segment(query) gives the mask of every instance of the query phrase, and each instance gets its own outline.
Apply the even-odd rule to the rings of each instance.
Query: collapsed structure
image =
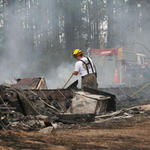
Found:
[[[115,95],[100,91],[86,88],[84,91],[78,90],[73,89],[71,85],[68,89],[57,89],[51,90],[47,89],[46,83],[43,78],[28,78],[26,79],[21,79],[17,80],[17,84],[13,85],[9,87],[2,85],[0,87],[0,125],[1,129],[14,129],[19,128],[25,130],[38,130],[42,129],[46,127],[52,127],[54,123],[58,122],[61,123],[70,124],[75,123],[73,124],[80,123],[91,122],[95,120],[95,116],[98,115],[103,114],[107,112],[111,112],[116,110]]]
[[[77,81],[72,84],[66,89],[47,89],[46,82],[41,78],[27,78],[18,80],[16,84],[7,86],[5,85],[0,85],[0,129],[9,129],[31,131],[38,131],[43,134],[51,133],[54,129],[59,128],[69,128],[83,124],[89,124],[87,125],[95,128],[96,127],[104,126],[108,123],[112,123],[120,121],[124,119],[127,120],[131,120],[142,115],[146,117],[149,116],[150,105],[140,106],[139,105],[149,104],[149,96],[147,96],[147,100],[141,100],[142,95],[146,95],[144,92],[145,91],[150,90],[149,88],[146,89],[150,84],[146,84],[147,86],[138,87],[135,89],[139,92],[132,91],[133,89],[108,88],[99,90],[85,88],[84,91],[77,89]],[[131,93],[141,94],[135,99],[129,99],[130,91]],[[123,93],[122,90],[126,90],[124,92],[129,93],[127,94]],[[41,84],[43,86],[37,86]],[[109,94],[113,92],[115,94]],[[131,106],[137,106],[136,108]],[[116,108],[119,109],[116,112]],[[143,91],[143,87],[145,90]]]

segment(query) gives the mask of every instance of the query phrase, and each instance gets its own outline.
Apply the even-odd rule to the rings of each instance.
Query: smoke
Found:
[[[1,67],[0,68],[1,75],[0,80],[1,83],[5,82],[5,80],[12,80],[17,78],[32,77],[38,77],[42,76],[46,77],[46,80],[49,88],[61,88],[65,83],[71,74],[74,67],[74,63],[67,61],[71,58],[65,59],[65,55],[67,52],[67,57],[70,50],[65,50],[64,29],[64,23],[63,16],[55,15],[58,13],[62,14],[61,6],[56,7],[54,0],[39,0],[32,2],[27,0],[25,5],[23,1],[17,4],[13,1],[14,2],[8,2],[9,6],[5,6],[4,11],[2,15],[4,19],[0,26],[4,31],[3,35],[5,40],[3,43],[3,47],[1,51],[0,60]],[[109,12],[101,19],[106,21],[106,20],[111,18],[111,22],[108,21],[108,37],[111,32],[111,40],[107,42],[109,42],[110,48],[121,47],[125,48],[138,50],[148,56],[150,52],[149,49],[150,45],[149,14],[149,5],[141,1],[140,4],[132,3],[128,0],[120,1],[110,2],[109,0],[104,2],[110,6],[105,8],[103,13]],[[108,62],[106,66],[102,66],[101,67],[99,57],[97,61],[94,60],[96,64],[98,72],[98,77],[100,88],[102,84],[109,85],[113,83],[113,77],[110,75],[114,74],[114,69],[112,69],[112,64],[115,65],[115,60],[110,58],[104,60]],[[60,32],[57,30],[62,30],[62,34],[58,36],[57,32]],[[61,41],[57,46],[57,40]],[[73,77],[72,82],[77,78]],[[68,24],[71,26],[68,28],[72,29],[71,24]],[[97,9],[90,12],[97,11],[99,10]],[[89,32],[84,31],[86,35]],[[112,14],[112,10],[116,12]],[[59,22],[59,26],[55,25]],[[106,24],[104,28],[106,28]]]
[[[49,74],[46,75],[47,83],[48,87],[53,88],[62,88],[68,80],[70,77],[72,72],[70,71],[72,71],[74,67],[73,64],[63,63],[56,69],[52,69],[49,73]],[[78,76],[76,77],[77,76],[73,76],[73,77],[70,81],[66,86],[66,87],[68,86],[76,80],[79,80]]]
[[[1,75],[0,80],[1,83],[10,81],[14,82],[14,80],[18,78],[33,77],[38,77],[42,76],[46,77],[46,80],[49,88],[55,88],[62,87],[65,82],[72,72],[73,68],[73,64],[69,64],[67,60],[61,60],[64,55],[62,53],[59,58],[59,56],[54,54],[62,50],[61,46],[54,50],[53,46],[48,48],[46,47],[49,40],[53,44],[53,40],[55,36],[55,31],[50,34],[50,28],[55,21],[55,17],[49,18],[54,14],[47,14],[52,13],[51,8],[55,6],[52,1],[48,1],[46,0],[36,4],[32,5],[31,1],[27,1],[25,8],[23,3],[20,2],[19,9],[14,2],[10,3],[4,10],[3,15],[7,18],[5,18],[3,27],[5,40],[3,44],[3,49],[1,53],[0,60],[1,67],[0,68]],[[40,8],[39,10],[38,5]],[[72,80],[73,81],[76,79]],[[54,29],[55,30],[55,26]]]
[[[8,26],[4,32],[5,32],[5,38],[4,47],[5,45],[4,51],[1,57],[0,58],[1,67],[0,68],[1,76],[0,81],[1,79],[1,82],[7,79],[9,80],[21,76],[24,72],[28,72],[30,64],[30,57],[29,59],[30,55],[28,53],[28,46],[26,46],[25,40],[22,38],[25,38],[21,35],[25,35],[25,34],[22,28],[20,28],[20,24],[21,22],[19,14],[11,14],[12,13],[11,8],[9,9],[8,7],[8,10],[6,12],[12,15],[9,17]]]
[[[150,48],[150,31],[148,27],[149,25],[150,27],[149,18],[150,20],[149,15],[150,3],[147,1],[140,1],[122,0],[118,1],[114,0],[110,1],[108,0],[107,2],[108,24],[108,43],[108,48],[123,48],[124,53],[127,49],[134,52],[127,55],[127,54],[123,53],[124,61],[124,62],[129,63],[128,68],[131,68],[126,71],[127,72],[122,71],[123,81],[129,85],[134,86],[138,85],[136,84],[141,84],[142,80],[144,82],[150,80],[147,78],[143,77],[145,73],[149,74],[148,68],[144,68],[141,63],[141,65],[137,66],[137,57],[135,52],[137,52],[141,53],[145,55],[145,61],[150,62],[149,60]],[[101,86],[113,86],[114,82],[114,77],[116,71],[118,75],[118,78],[120,78],[120,71],[119,65],[120,67],[119,60],[117,63],[117,57],[113,56],[108,56],[104,58],[103,57],[100,61],[100,58],[96,59],[96,62],[99,74],[99,81]],[[104,65],[103,66],[97,65],[102,62],[102,60]],[[115,70],[116,67],[119,68],[118,70]],[[150,65],[147,66],[150,68]],[[132,59],[132,61],[128,61]]]

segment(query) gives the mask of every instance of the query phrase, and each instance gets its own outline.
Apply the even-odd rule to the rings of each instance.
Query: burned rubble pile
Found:
[[[106,122],[111,120],[126,119],[135,117],[137,115],[141,114],[150,115],[150,107],[149,105],[126,108],[116,111],[116,102],[119,103],[112,91],[106,90],[104,91],[108,91],[111,93],[105,92],[102,90],[97,90],[86,88],[83,91],[73,87],[78,83],[74,83],[66,89],[47,89],[46,83],[43,78],[39,78],[35,79],[28,78],[26,79],[19,79],[15,85],[5,86],[7,85],[0,85],[0,129],[11,130],[38,131],[42,133],[51,133],[53,129],[64,127],[69,127],[80,124],[97,124],[101,125]]]
[[[47,132],[48,132],[55,128],[57,123],[57,125],[66,124],[76,124],[90,122],[95,122],[95,116],[108,112],[116,111],[115,100],[115,96],[107,93],[95,90],[89,89],[85,89],[85,91],[68,89],[58,89],[54,90],[42,89],[19,89],[2,85],[0,85],[0,129],[19,129],[27,131],[39,131],[45,133],[45,128]]]
[[[80,126],[77,124],[73,124],[68,126],[67,124],[64,124],[60,127],[57,128],[75,129],[79,128],[82,129],[114,129],[126,127],[126,128],[131,126],[135,126],[135,124],[141,123],[146,121],[150,119],[150,104],[146,104],[148,105],[142,105],[129,108],[125,108],[120,110],[118,110],[114,112],[110,112],[103,114],[95,116],[95,118],[94,122],[90,122],[87,124],[80,124]]]
[[[148,82],[144,83],[135,87],[134,86],[132,87],[114,87],[99,89],[102,90],[103,90],[113,94],[116,95],[117,99],[116,100],[116,109],[119,110],[124,108],[128,108],[133,107],[139,105],[143,105],[150,104],[150,100],[149,96],[150,90],[150,84],[149,82],[147,83]]]
[[[146,115],[150,116],[150,104],[146,105],[142,105],[129,108],[124,108],[126,109],[119,110],[115,112],[104,114],[105,115],[96,116],[96,121],[94,122],[104,122],[110,120],[126,119],[136,117],[134,116],[142,114],[146,116]]]

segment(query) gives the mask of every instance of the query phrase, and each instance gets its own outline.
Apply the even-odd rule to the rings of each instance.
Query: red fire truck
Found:
[[[137,81],[143,82],[143,76],[142,71],[144,70],[148,63],[147,64],[146,56],[142,53],[138,52],[140,51],[126,49],[120,48],[113,48],[109,49],[88,49],[88,53],[96,62],[98,72],[100,76],[99,79],[102,85],[123,84],[132,84],[136,82]]]

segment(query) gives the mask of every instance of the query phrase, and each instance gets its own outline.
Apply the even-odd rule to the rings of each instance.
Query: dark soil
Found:
[[[134,117],[135,118],[125,119],[111,120],[101,124],[99,123],[94,123],[81,125],[71,126],[66,126],[62,128],[54,130],[50,135],[44,135],[40,133],[35,132],[13,131],[0,131],[0,149],[3,150],[134,150],[138,149],[143,150],[150,150],[150,115],[141,115],[141,114]]]

